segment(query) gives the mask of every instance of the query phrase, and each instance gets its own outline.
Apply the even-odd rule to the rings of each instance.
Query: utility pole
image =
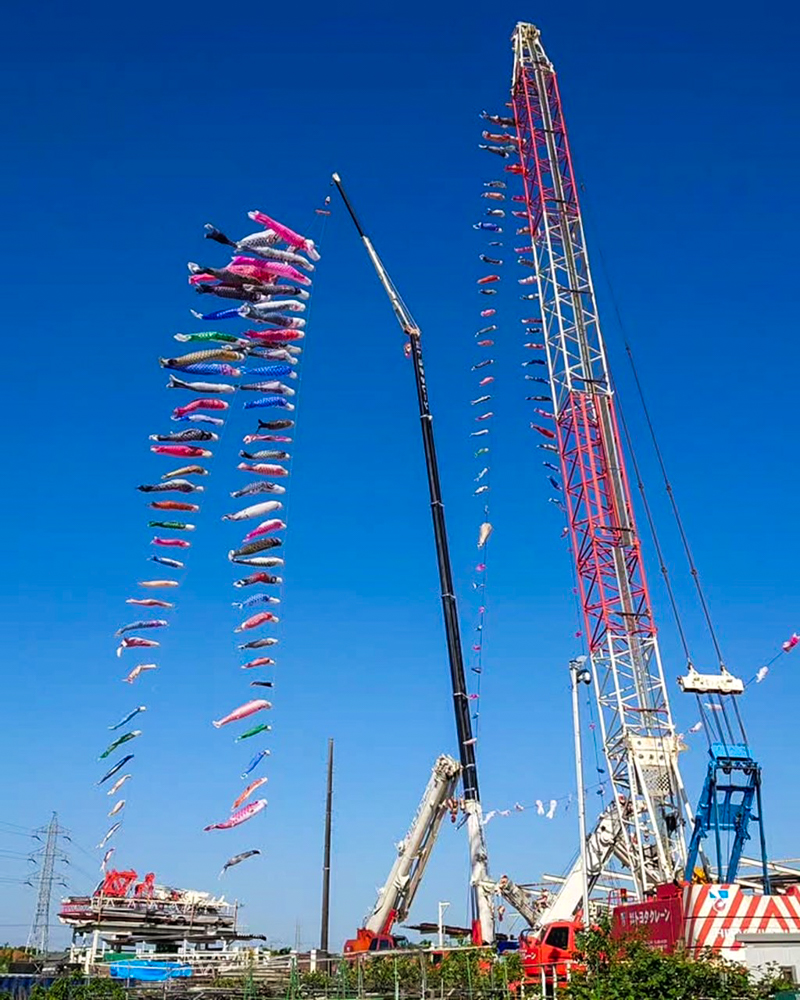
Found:
[[[582,747],[578,693],[578,687],[580,683],[590,684],[592,679],[591,671],[585,667],[586,657],[582,656],[570,661],[569,665],[571,682],[574,738],[578,806],[583,905],[583,919],[585,928],[589,928],[589,878],[588,867],[584,780],[582,756]]]
[[[333,738],[329,738],[328,743],[327,772],[327,786],[325,824],[323,871],[320,949],[326,957],[329,949],[330,886],[331,862],[332,795],[333,789],[333,774],[334,742]]]
[[[58,849],[58,836],[67,834],[65,830],[58,825],[57,815],[54,811],[48,826],[37,829],[33,834],[34,838],[41,841],[44,836],[44,846],[32,854],[31,860],[40,864],[36,908],[27,943],[27,949],[34,949],[43,955],[47,954],[49,947],[49,930],[52,890],[56,875],[56,861],[66,859]]]
[[[440,901],[438,904],[438,949],[441,951],[444,947],[444,911],[450,906],[450,902],[446,901]]]

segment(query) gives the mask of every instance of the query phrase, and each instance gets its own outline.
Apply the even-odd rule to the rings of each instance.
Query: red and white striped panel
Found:
[[[684,894],[685,929],[684,938],[689,952],[696,952],[709,947],[729,958],[735,958],[743,945],[734,939],[741,933],[775,933],[800,931],[800,898],[794,889],[783,896],[745,893],[739,885],[703,885],[686,887]]]

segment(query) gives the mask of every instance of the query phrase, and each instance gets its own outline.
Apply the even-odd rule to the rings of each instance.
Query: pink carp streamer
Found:
[[[239,810],[232,813],[229,818],[219,823],[215,823],[204,827],[204,831],[219,830],[225,830],[234,828],[249,820],[263,810],[267,805],[267,799],[260,799]]]
[[[259,700],[252,700],[240,706],[220,720],[217,720],[212,723],[215,728],[220,728],[225,725],[245,719],[260,711],[272,708],[271,703],[265,700],[257,699]]]

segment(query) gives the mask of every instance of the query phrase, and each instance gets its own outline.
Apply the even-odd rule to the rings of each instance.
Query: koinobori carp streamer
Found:
[[[230,561],[241,565],[245,565],[257,567],[265,567],[270,568],[281,567],[285,564],[283,558],[267,556],[255,556],[251,557],[231,557]]]
[[[120,657],[123,651],[127,649],[141,647],[157,647],[161,644],[157,641],[141,637],[124,637],[120,643],[116,652],[117,656]]]
[[[282,583],[281,578],[264,572],[256,572],[244,578],[234,581],[234,587],[241,588],[255,585],[260,583],[267,585],[274,585]]]
[[[253,555],[259,552],[266,551],[282,546],[282,539],[274,537],[262,537],[254,540],[243,545],[238,549],[229,551],[228,558],[232,561],[238,557]]]
[[[255,481],[238,490],[231,492],[230,496],[235,499],[240,497],[264,493],[273,493],[279,495],[285,493],[285,487],[281,485],[266,481]]]
[[[125,764],[134,758],[134,754],[128,754],[115,764],[101,777],[97,783],[97,785],[101,785],[125,766]]]
[[[127,714],[117,723],[108,727],[111,730],[115,730],[120,728],[136,716],[141,713],[146,711],[146,706],[142,705],[135,708]]]
[[[264,637],[239,644],[238,649],[242,650],[249,649],[258,649],[278,644],[278,640],[275,636]]]
[[[262,666],[270,666],[275,665],[275,660],[269,657],[257,657],[241,665],[241,669],[251,669]]]
[[[140,664],[133,668],[124,680],[126,682],[132,684],[142,673],[157,669],[157,664]]]
[[[132,774],[128,773],[120,777],[106,792],[107,796],[113,796],[126,782],[132,778]]]
[[[240,795],[236,798],[231,807],[231,812],[235,812],[252,794],[256,790],[268,782],[268,777],[262,777],[257,779],[256,779],[248,785]]]
[[[260,855],[261,851],[257,849],[245,851],[230,858],[223,866],[220,872],[219,877],[221,878],[229,868],[233,867],[254,856]]]
[[[208,345],[181,355],[160,357],[157,362],[169,372],[168,388],[195,396],[172,410],[172,419],[195,424],[205,423],[217,427],[223,425],[223,418],[208,414],[227,411],[230,404],[223,397],[233,397],[237,388],[235,381],[243,374],[239,365],[246,360],[251,344],[249,338],[209,330],[176,334],[175,340]],[[182,459],[197,463],[159,471],[151,480],[136,487],[143,494],[200,494],[205,488],[193,480],[208,475],[209,469],[203,463],[214,455],[206,444],[219,441],[219,435],[215,431],[193,426],[186,429],[149,434],[151,461]],[[122,623],[114,633],[119,643],[115,654],[159,647],[159,641],[147,637],[155,630],[163,631],[170,625],[168,618],[153,618]],[[146,525],[156,530],[149,543],[159,550],[190,549],[192,543],[184,536],[195,531],[197,525],[187,520],[155,519],[151,513]],[[151,511],[199,514],[201,504],[182,500],[153,498],[148,504]],[[175,602],[155,597],[134,596],[126,598],[126,604],[170,612],[175,608]],[[116,737],[99,757],[103,760],[129,741],[142,737],[142,730],[130,730]],[[119,731],[147,709],[144,704],[128,710],[107,727],[113,732]],[[158,663],[140,663],[133,666],[123,680],[130,685],[158,668]],[[179,579],[146,579],[139,581],[139,586],[150,590],[178,588]],[[162,554],[146,556],[151,561],[174,570],[184,570],[184,561]],[[126,756],[99,780],[101,784],[134,757]],[[124,798],[113,806],[109,815],[113,816],[126,808]],[[123,775],[112,787],[110,795],[132,776],[131,772]],[[116,823],[102,840],[103,845],[120,827]],[[252,298],[259,302],[263,294],[259,293]],[[234,281],[244,282],[244,278],[234,277]],[[108,851],[103,863],[111,856]]]
[[[134,730],[119,737],[110,744],[104,752],[100,754],[98,760],[106,759],[110,754],[120,746],[141,735],[142,735],[141,730]]]
[[[236,521],[256,518],[275,511],[281,509],[283,505],[281,501],[265,501],[265,502],[249,506],[231,514],[224,515],[222,520],[232,521]]]
[[[204,827],[204,831],[219,830],[226,830],[238,826],[252,818],[264,809],[267,805],[267,799],[260,799],[233,813],[227,820]]]
[[[150,440],[161,442],[177,442],[200,441],[205,442],[218,441],[219,437],[216,433],[192,428],[185,430],[162,434],[156,434],[150,435]]]
[[[212,723],[215,728],[220,728],[233,722],[240,721],[258,712],[272,707],[270,702],[262,699],[256,699],[243,704],[219,720],[216,720]]]
[[[243,778],[247,777],[266,757],[270,755],[270,751],[266,749],[262,749],[253,756],[241,776]]]
[[[282,599],[262,592],[253,595],[241,601],[232,602],[232,606],[239,609],[248,608],[254,605],[262,603],[271,604],[280,604]]]
[[[234,742],[238,743],[250,738],[252,738],[263,733],[271,731],[271,725],[261,723],[256,725],[250,729],[240,734],[235,738]]]
[[[275,624],[279,622],[279,618],[271,612],[259,612],[242,622],[233,631],[237,633],[255,628],[267,623]]]

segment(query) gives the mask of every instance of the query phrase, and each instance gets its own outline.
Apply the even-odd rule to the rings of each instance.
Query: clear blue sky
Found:
[[[455,569],[467,625],[475,538],[469,400],[477,245],[472,232],[482,181],[495,170],[477,151],[480,109],[501,107],[512,68],[508,40],[516,19],[537,21],[559,72],[578,173],[586,185],[590,240],[611,357],[624,398],[634,403],[599,259],[602,249],[634,347],[730,666],[748,676],[800,622],[797,604],[797,189],[791,180],[798,153],[794,14],[786,4],[738,13],[727,4],[459,4],[321,4],[235,8],[145,1],[133,7],[57,3],[36,14],[19,4],[5,20],[2,184],[5,341],[2,610],[5,675],[2,820],[32,828],[56,809],[82,848],[92,848],[105,828],[105,797],[93,787],[106,727],[142,698],[149,705],[118,860],[175,884],[214,888],[221,861],[238,850],[260,845],[266,856],[229,874],[224,889],[245,901],[247,923],[276,941],[316,941],[326,738],[337,738],[333,941],[351,934],[374,899],[436,756],[455,744],[413,384],[393,318],[347,220],[338,212],[328,228],[305,355],[301,423],[296,442],[268,814],[237,833],[202,834],[238,791],[241,753],[208,722],[240,701],[244,688],[231,647],[229,535],[217,521],[236,476],[232,440],[221,451],[160,674],[123,690],[111,633],[130,615],[123,602],[144,571],[149,533],[137,485],[164,470],[147,452],[147,434],[167,427],[168,400],[156,359],[190,321],[185,260],[222,260],[200,237],[204,221],[244,234],[247,209],[259,207],[302,229],[337,168],[424,330]],[[507,349],[498,370],[493,539],[480,763],[486,809],[567,794],[574,787],[565,664],[578,649],[569,566],[525,417],[516,353]],[[770,845],[777,856],[797,855],[795,660],[785,658],[745,702],[752,742],[765,766]],[[488,826],[493,871],[527,881],[565,866],[577,838],[574,814],[544,822],[528,812]],[[466,844],[447,824],[413,917],[434,920],[437,899],[452,900],[451,920],[466,918]],[[676,581],[699,650],[710,659],[645,437],[634,414],[634,428]],[[22,939],[34,904],[30,889],[1,886],[0,938]],[[648,563],[670,680],[682,666],[649,546]],[[97,864],[75,848],[72,886],[88,888]],[[704,755],[698,744],[684,761],[692,796],[697,796]],[[675,712],[682,727],[695,720],[673,685]],[[0,849],[17,850],[25,839],[0,832]],[[22,868],[0,858],[0,874],[12,877]]]

